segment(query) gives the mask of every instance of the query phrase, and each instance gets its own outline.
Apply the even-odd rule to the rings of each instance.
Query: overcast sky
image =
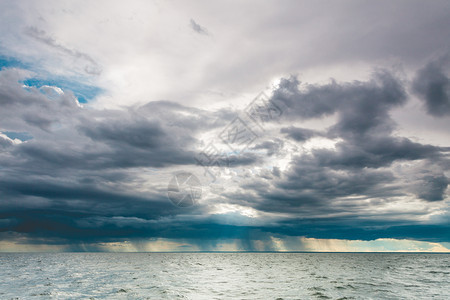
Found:
[[[130,1],[0,1],[0,251],[176,251],[191,250],[450,251],[450,158],[450,1]],[[174,205],[171,201],[171,184],[190,173],[198,184],[186,190],[197,190],[194,205]]]

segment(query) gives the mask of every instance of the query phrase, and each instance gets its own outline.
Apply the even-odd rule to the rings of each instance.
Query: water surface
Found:
[[[0,299],[185,299],[372,299],[450,299],[450,254],[349,253],[35,253],[31,254],[7,253],[0,253]]]

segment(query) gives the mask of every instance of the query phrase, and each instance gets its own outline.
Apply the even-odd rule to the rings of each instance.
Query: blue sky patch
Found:
[[[15,140],[13,139],[17,139],[15,138],[22,140],[20,141],[25,141],[29,140],[33,138],[29,133],[25,132],[21,132],[5,131],[6,132],[1,132],[4,134],[9,137],[9,138]]]
[[[20,61],[12,57],[8,57],[6,56],[0,55],[0,69],[5,68],[27,68],[27,65]]]
[[[86,103],[90,100],[94,98],[98,95],[103,91],[101,88],[95,86],[87,85],[79,82],[67,80],[66,78],[50,79],[31,78],[23,81],[25,85],[39,88],[46,85],[51,86],[55,86],[60,88],[63,90],[68,90],[72,91],[77,98],[80,103]]]
[[[75,80],[71,80],[63,77],[59,78],[44,78],[30,78],[23,81],[25,85],[39,88],[45,85],[58,87],[64,90],[68,90],[72,91],[77,98],[80,103],[86,103],[100,94],[104,90],[98,87],[85,84]],[[5,56],[0,54],[0,69],[7,68],[18,68],[25,69],[33,71],[31,67],[27,64],[13,57]]]

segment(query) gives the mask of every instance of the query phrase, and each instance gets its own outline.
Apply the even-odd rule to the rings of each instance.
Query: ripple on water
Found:
[[[88,299],[92,296],[96,299],[190,299],[206,300],[217,299],[354,299],[369,298],[376,299],[391,298],[412,299],[429,298],[431,294],[437,299],[450,299],[449,285],[448,255],[369,254],[309,253],[238,253],[180,253],[176,254],[148,253],[63,253],[59,254],[0,254],[0,299],[23,298],[28,299],[32,293],[37,298]]]

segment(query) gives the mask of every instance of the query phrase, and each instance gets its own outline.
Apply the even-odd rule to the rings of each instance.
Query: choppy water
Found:
[[[0,299],[149,299],[330,299],[450,299],[450,254],[336,253],[56,253],[22,254],[2,253],[0,257]]]

